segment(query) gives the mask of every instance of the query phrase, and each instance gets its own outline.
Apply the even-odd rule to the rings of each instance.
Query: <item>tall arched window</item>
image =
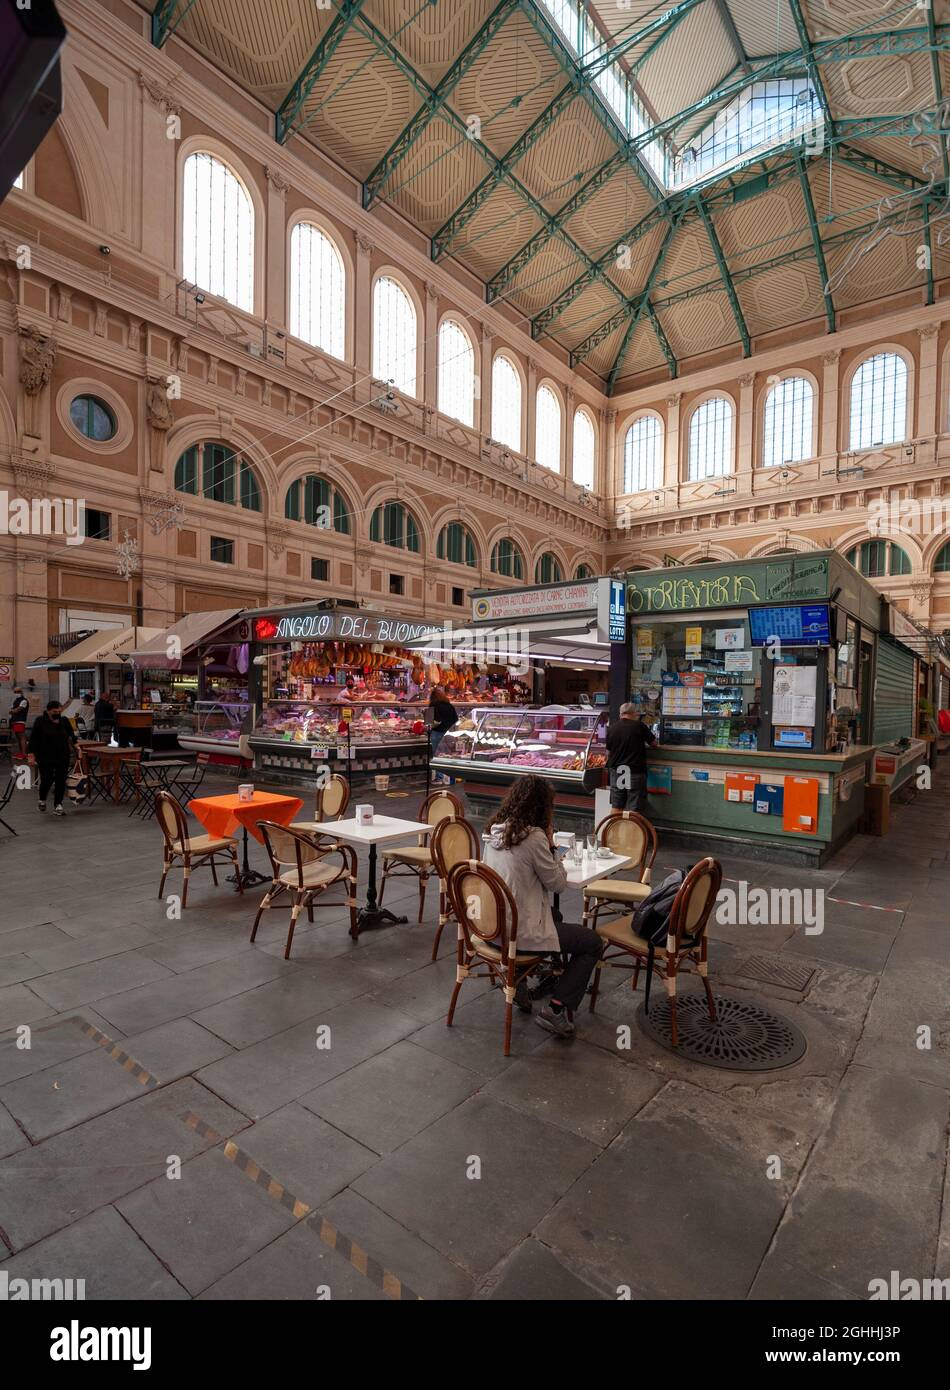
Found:
[[[179,457],[175,467],[174,486],[176,491],[231,505],[240,504],[244,509],[260,512],[262,508],[261,489],[252,468],[228,446],[218,443],[206,443],[201,446],[192,446]]]
[[[590,417],[586,411],[579,409],[575,411],[573,423],[573,448],[572,475],[574,483],[587,488],[593,488],[595,469],[595,431]]]
[[[345,357],[345,325],[346,289],[344,264],[337,247],[319,228],[308,222],[298,222],[292,229],[290,251],[290,331],[297,337],[340,359]]]
[[[436,553],[438,559],[475,568],[478,564],[477,549],[471,534],[463,524],[457,521],[449,523],[442,528],[437,539]]]
[[[506,356],[499,354],[494,359],[492,369],[492,391],[491,434],[493,439],[519,453],[522,448],[521,423],[522,397],[521,379],[516,368]]]
[[[308,474],[289,485],[285,498],[285,515],[287,519],[304,522],[325,529],[332,529],[341,534],[351,534],[349,508],[343,495],[325,479],[313,474]]]
[[[561,407],[557,397],[549,387],[541,384],[536,393],[536,431],[535,458],[540,465],[553,471],[560,471],[561,461]]]
[[[950,571],[950,542],[946,542],[940,549],[935,559],[934,566],[935,572],[946,572]]]
[[[623,492],[628,493],[660,488],[663,477],[663,428],[659,419],[652,415],[643,415],[636,418],[627,429],[624,442],[623,475]]]
[[[732,470],[732,455],[733,407],[731,401],[724,397],[714,397],[700,404],[691,416],[689,434],[688,479],[692,481],[721,476]]]
[[[853,547],[846,554],[846,559],[859,570],[861,574],[868,578],[877,578],[910,574],[913,570],[910,558],[901,547],[890,541],[875,538]]]
[[[409,295],[398,282],[387,276],[381,276],[375,283],[373,295],[373,374],[381,381],[393,381],[399,390],[412,397],[416,393],[417,319],[414,305]]]
[[[545,552],[538,559],[535,569],[535,583],[542,584],[563,582],[563,570],[556,556],[550,552]]]
[[[849,448],[864,449],[903,441],[906,437],[907,395],[907,366],[902,357],[894,353],[879,353],[865,360],[855,372],[851,383]]]
[[[467,334],[458,323],[451,319],[446,319],[441,324],[438,335],[438,411],[471,427],[474,423],[475,377],[475,359],[473,346]]]
[[[420,539],[418,526],[413,516],[401,503],[391,502],[377,506],[372,515],[370,526],[370,539],[375,542],[417,553],[420,551]]]
[[[524,579],[524,562],[519,548],[509,536],[498,541],[492,549],[491,560],[491,571],[506,577],[520,580]]]
[[[771,387],[766,397],[764,411],[763,467],[772,467],[811,458],[813,446],[813,410],[814,390],[807,378],[791,376],[783,379]]]
[[[250,313],[254,308],[254,213],[250,197],[243,183],[226,164],[208,152],[196,152],[185,159],[183,175],[182,218],[182,272],[184,279]]]

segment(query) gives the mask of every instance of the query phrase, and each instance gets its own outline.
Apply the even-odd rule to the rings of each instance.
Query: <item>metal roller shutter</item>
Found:
[[[904,648],[882,637],[877,644],[872,741],[876,744],[889,743],[905,736],[914,736],[915,656]]]

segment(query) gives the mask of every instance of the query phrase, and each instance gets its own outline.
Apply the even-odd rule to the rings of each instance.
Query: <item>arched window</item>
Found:
[[[493,548],[491,556],[491,571],[506,577],[520,580],[524,579],[524,562],[519,548],[509,536],[498,541]]]
[[[476,546],[471,534],[461,522],[451,522],[442,528],[437,539],[436,553],[438,559],[475,568],[478,563]]]
[[[692,481],[721,476],[731,471],[732,455],[733,405],[726,397],[714,397],[700,404],[691,416],[689,434],[688,480]]]
[[[381,276],[375,283],[373,294],[373,374],[381,381],[393,381],[396,387],[405,394],[415,396],[416,390],[417,319],[415,308],[409,295],[398,282],[387,276]]]
[[[574,483],[587,488],[593,488],[595,471],[595,431],[590,417],[586,411],[579,409],[575,411],[573,425],[573,448],[572,475]]]
[[[492,370],[492,395],[491,434],[493,439],[518,452],[522,450],[521,422],[522,396],[521,380],[516,368],[506,356],[499,354],[494,358]]]
[[[322,529],[332,529],[341,534],[350,534],[349,508],[343,495],[325,479],[313,474],[308,474],[289,485],[285,499],[285,515],[287,519],[304,522]]]
[[[181,455],[176,464],[174,479],[175,490],[193,496],[202,496],[208,500],[234,505],[238,503],[245,509],[260,512],[262,508],[261,489],[252,468],[229,447],[219,443],[206,443],[201,446],[192,446]]]
[[[245,186],[226,164],[207,152],[195,152],[185,160],[183,176],[182,221],[182,272],[184,279],[250,313],[254,308],[254,215],[252,203]]]
[[[346,283],[343,260],[333,241],[314,225],[308,222],[298,222],[292,229],[290,251],[290,331],[297,337],[340,359],[345,357],[345,329]]]
[[[561,408],[557,397],[549,387],[541,385],[536,392],[536,429],[535,458],[540,465],[553,471],[560,471],[561,461]]]
[[[585,563],[582,563],[576,567],[574,578],[579,581],[586,580],[594,577],[594,573],[591,567]]]
[[[894,353],[879,353],[865,360],[855,372],[851,383],[849,448],[864,449],[903,441],[906,437],[907,393],[907,367],[902,357]]]
[[[563,582],[563,571],[557,558],[552,552],[545,552],[538,559],[535,569],[535,583],[542,584]]]
[[[392,502],[378,505],[372,514],[370,526],[370,539],[375,542],[417,553],[420,551],[419,529],[413,516],[401,503]]]
[[[811,383],[804,377],[787,377],[772,386],[766,397],[764,412],[763,467],[772,467],[812,457],[813,445],[813,408],[814,392]]]
[[[628,493],[660,488],[663,477],[663,428],[659,419],[652,415],[642,415],[635,419],[626,432],[624,443],[623,482],[623,492]]]
[[[471,340],[459,324],[450,318],[441,323],[438,335],[438,410],[470,427],[474,425],[475,376],[475,358]]]
[[[846,554],[846,559],[859,570],[861,574],[868,578],[878,578],[910,574],[912,570],[910,558],[901,547],[890,541],[875,538],[853,547]]]
[[[946,542],[940,549],[935,559],[934,566],[935,572],[946,572],[950,571],[950,542]]]

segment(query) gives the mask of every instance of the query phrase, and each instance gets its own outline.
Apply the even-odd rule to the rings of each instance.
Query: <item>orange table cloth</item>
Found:
[[[230,836],[240,825],[263,844],[257,822],[263,820],[274,821],[282,825],[288,825],[296,818],[303,805],[301,798],[273,793],[255,791],[252,801],[242,801],[237,794],[231,794],[192,799],[188,807],[210,835],[217,837]]]

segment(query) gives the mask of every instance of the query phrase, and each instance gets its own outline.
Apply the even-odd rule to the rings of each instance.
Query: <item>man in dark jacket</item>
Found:
[[[63,802],[67,779],[76,742],[75,734],[70,723],[62,715],[62,707],[59,701],[51,700],[47,705],[45,711],[34,723],[29,742],[29,758],[37,766],[40,774],[39,791],[39,810],[45,813],[47,798],[52,785],[54,792],[54,814],[64,816]]]
[[[430,734],[430,756],[435,757],[444,735],[458,722],[458,716],[454,706],[448,699],[445,690],[442,686],[435,686],[431,691],[429,703],[432,710],[432,722]],[[432,781],[445,784],[451,779],[437,772]]]
[[[640,717],[632,703],[624,703],[620,709],[620,717],[608,730],[606,741],[610,791],[610,807],[615,810],[632,810],[643,815],[647,815],[647,797],[646,793],[647,773],[646,748],[656,743],[653,733]]]
[[[94,717],[95,736],[98,740],[108,742],[111,736],[115,722],[116,713],[114,704],[108,692],[104,690],[95,704],[93,713]]]

